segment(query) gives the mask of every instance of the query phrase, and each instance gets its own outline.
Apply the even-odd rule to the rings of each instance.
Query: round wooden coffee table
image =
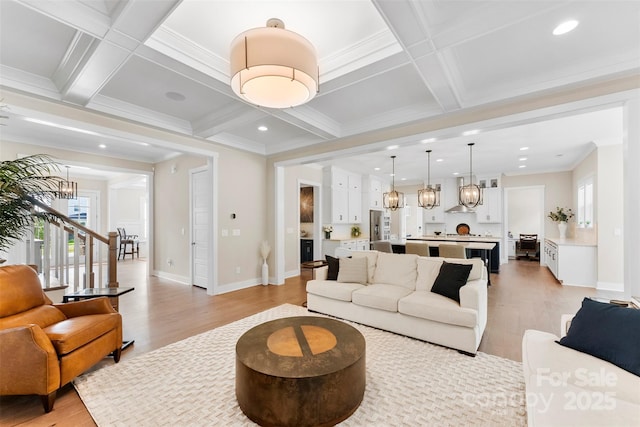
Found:
[[[324,317],[303,316],[279,319],[261,324],[251,329],[241,336],[236,345],[236,395],[240,408],[253,421],[264,426],[316,426],[333,425],[349,417],[361,403],[365,388],[365,340],[361,333],[346,323]]]

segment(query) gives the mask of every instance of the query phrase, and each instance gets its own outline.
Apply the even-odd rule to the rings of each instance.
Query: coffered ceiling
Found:
[[[18,91],[109,115],[261,154],[274,155],[460,112],[525,96],[638,75],[640,68],[640,0],[539,1],[361,0],[250,1],[156,0],[68,0],[64,1],[2,0],[0,4],[0,84],[4,90]],[[621,141],[621,110],[608,104],[606,111],[584,110],[546,122],[535,121],[464,137],[453,134],[442,135],[433,143],[435,175],[468,171],[468,141],[474,140],[479,172],[522,173],[519,148],[530,146],[527,173],[569,169],[596,145]],[[229,45],[234,37],[249,28],[262,27],[272,16],[284,20],[286,28],[304,36],[317,48],[320,72],[320,93],[307,105],[281,110],[255,107],[238,99],[229,88]],[[176,144],[161,143],[124,132],[20,106],[9,105],[7,125],[0,130],[7,139],[149,162],[170,158],[186,149]],[[334,156],[321,164],[336,164],[370,174],[391,154],[381,146],[361,149],[357,157]],[[397,149],[398,163],[412,181],[424,179],[425,148],[420,136]],[[567,18],[579,21],[577,29],[556,37],[551,31]]]

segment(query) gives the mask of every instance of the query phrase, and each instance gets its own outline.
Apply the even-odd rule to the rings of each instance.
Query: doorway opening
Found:
[[[504,224],[504,234],[506,242],[508,261],[514,261],[520,259],[524,260],[535,261],[541,264],[545,263],[540,248],[544,246],[545,205],[544,204],[545,190],[544,186],[526,186],[524,187],[509,187],[504,189],[505,205],[506,212]],[[536,249],[521,250],[521,234],[526,241],[527,236],[536,236]]]
[[[322,258],[322,235],[321,196],[321,185],[317,183],[299,180],[298,183],[298,206],[299,222],[298,233],[300,240],[298,255],[298,259],[302,262],[311,261]]]

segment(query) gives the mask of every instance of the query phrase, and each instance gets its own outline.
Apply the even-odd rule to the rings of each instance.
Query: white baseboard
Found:
[[[298,276],[301,274],[300,269],[296,269],[298,270],[294,270],[286,272],[285,273],[285,278],[289,278]]]
[[[163,279],[169,280],[183,284],[188,285],[190,281],[189,277],[165,272],[164,271],[154,270],[153,275]]]
[[[261,278],[255,278],[239,282],[235,282],[218,285],[215,294],[217,295],[239,290],[259,285],[262,287]],[[271,283],[271,277],[270,280]]]
[[[620,292],[624,292],[624,285],[623,283],[611,282],[606,282],[598,281],[597,284],[597,288],[598,290],[607,291]]]

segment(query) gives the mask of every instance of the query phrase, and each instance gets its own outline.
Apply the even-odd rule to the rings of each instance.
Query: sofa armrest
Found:
[[[478,314],[478,320],[481,332],[484,331],[487,322],[488,300],[487,281],[484,279],[479,279],[470,281],[460,288],[460,307],[476,310]]]
[[[324,266],[318,268],[314,270],[315,274],[315,280],[326,280],[328,275],[328,266]]]
[[[108,297],[100,297],[79,301],[57,304],[53,305],[65,314],[64,315],[68,318],[78,317],[80,316],[96,314],[103,314],[116,313],[116,311],[111,304]]]
[[[60,385],[60,369],[57,354],[50,340],[42,329],[34,324],[1,330],[0,331],[0,395],[33,394],[46,395],[58,389]]]

